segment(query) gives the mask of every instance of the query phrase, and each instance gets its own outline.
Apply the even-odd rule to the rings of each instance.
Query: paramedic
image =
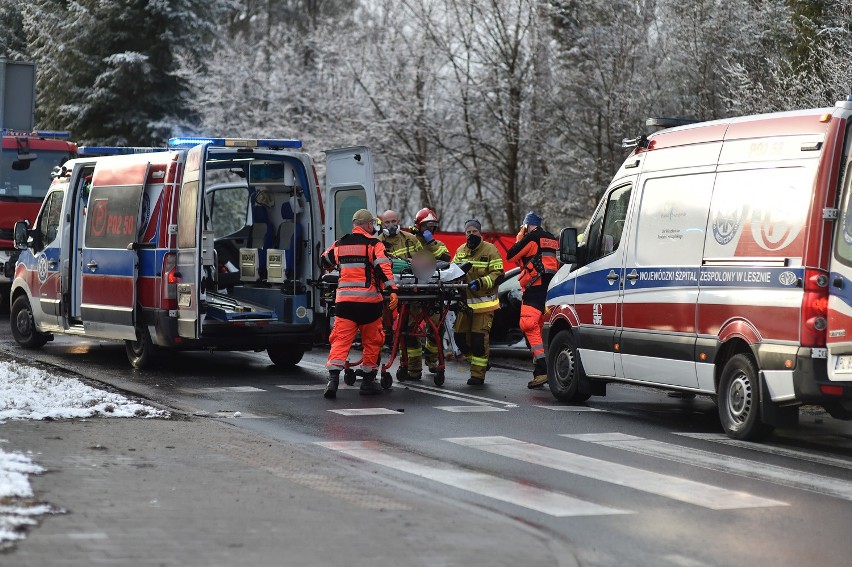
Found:
[[[520,327],[527,339],[532,353],[533,365],[533,378],[528,384],[528,388],[542,387],[547,381],[547,371],[544,347],[541,333],[548,285],[559,267],[557,258],[558,244],[556,237],[542,227],[542,219],[533,212],[529,212],[525,217],[521,228],[516,238],[516,242],[507,253],[508,261],[516,263],[521,267],[519,282],[523,294],[520,318]]]
[[[360,209],[354,213],[352,220],[353,228],[352,232],[341,237],[322,254],[321,261],[324,270],[339,269],[339,279],[336,294],[336,317],[330,337],[331,347],[327,363],[329,378],[324,394],[324,398],[336,398],[340,374],[345,367],[348,355],[357,333],[360,329],[363,348],[363,357],[360,370],[356,373],[362,376],[360,395],[380,394],[383,388],[376,381],[380,353],[383,342],[382,315],[383,289],[395,289],[390,260],[386,255],[384,245],[373,236],[375,219],[367,209]],[[396,309],[397,295],[392,292],[389,298],[389,308]]]
[[[489,336],[495,312],[499,307],[499,301],[497,296],[496,281],[504,272],[502,257],[494,245],[483,240],[481,234],[481,223],[473,218],[465,223],[466,243],[460,246],[453,259],[454,263],[463,264],[470,261],[471,267],[465,275],[467,286],[467,309],[458,312],[454,328],[454,338],[458,347],[470,362],[470,378],[467,385],[483,385],[489,357]]]

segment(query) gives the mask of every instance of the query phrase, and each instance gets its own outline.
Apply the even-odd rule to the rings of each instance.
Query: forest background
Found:
[[[480,218],[484,229],[514,232],[529,208],[544,216],[549,229],[583,225],[626,155],[620,141],[648,132],[644,122],[648,116],[671,116],[705,120],[755,113],[830,106],[852,93],[852,2],[846,0],[367,0],[0,0],[0,56],[37,63],[37,124],[39,128],[69,130],[79,144],[157,146],[173,135],[298,138],[321,164],[324,149],[355,144],[369,145],[375,153],[379,209],[397,208],[407,224],[424,205],[437,210],[444,230],[460,230],[466,218]]]

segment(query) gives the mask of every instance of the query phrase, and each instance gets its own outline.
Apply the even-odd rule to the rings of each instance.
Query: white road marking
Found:
[[[326,386],[325,382],[321,384],[298,384],[276,385],[276,387],[292,391],[323,391]],[[348,386],[341,381],[338,388],[342,390],[349,389],[356,389],[360,386]]]
[[[453,391],[451,395],[448,391],[441,388],[432,387],[421,384],[416,384],[409,381],[402,383],[394,383],[395,388],[407,388],[424,393],[480,405],[499,405],[508,408],[517,408],[518,404],[504,402],[499,400],[460,392]]]
[[[560,411],[569,412],[573,411],[580,412],[605,412],[606,410],[599,409],[586,406],[559,406],[543,405],[539,405],[535,407],[537,407],[554,411]]]
[[[233,387],[220,387],[198,388],[183,388],[178,390],[184,393],[197,394],[220,393],[246,393],[265,392],[266,390],[249,386],[237,386]]]
[[[449,486],[557,517],[626,514],[631,512],[607,507],[584,501],[562,493],[545,490],[530,485],[504,479],[487,474],[475,472],[453,466],[442,461],[408,455],[380,442],[360,441],[350,442],[318,442],[319,445],[368,462],[377,464]],[[417,457],[420,462],[409,460]]]
[[[400,415],[403,413],[386,408],[362,408],[360,409],[338,409],[326,410],[328,411],[342,415],[349,416],[358,416],[381,415]]]
[[[716,510],[778,506],[787,505],[779,501],[759,497],[748,493],[730,490],[690,480],[636,468],[501,436],[449,438],[444,440],[464,446],[550,468],[659,495],[692,504]]]
[[[301,360],[298,364],[298,366],[303,366],[311,368],[319,369],[325,371],[329,370],[325,365],[304,360]]]
[[[815,452],[799,450],[753,442],[733,439],[723,434],[674,432],[675,434],[696,439],[704,440],[766,453],[781,456],[848,469],[852,469],[852,460],[843,459],[820,454]]]
[[[504,408],[498,408],[491,406],[483,406],[469,405],[467,406],[435,406],[436,409],[450,412],[461,413],[471,413],[494,412],[503,412],[508,410]]]
[[[852,501],[852,482],[753,461],[709,452],[620,433],[610,434],[564,434],[560,436],[589,442],[695,466],[769,482],[776,484],[840,498]]]

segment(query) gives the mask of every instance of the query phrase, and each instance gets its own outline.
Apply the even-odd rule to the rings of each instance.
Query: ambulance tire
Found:
[[[136,332],[137,340],[133,341],[129,340],[125,340],[126,354],[128,359],[132,367],[138,369],[145,369],[150,368],[155,365],[159,358],[159,348],[153,344],[147,326],[136,327]]]
[[[763,423],[761,419],[759,373],[753,360],[749,355],[740,353],[731,357],[725,365],[721,374],[718,395],[718,410],[722,427],[730,438],[745,440],[759,440],[765,438],[773,431],[774,427],[768,424]]]
[[[274,365],[289,369],[295,367],[302,359],[305,351],[301,348],[295,347],[286,348],[280,347],[271,347],[267,349],[267,354]]]
[[[569,330],[561,330],[553,339],[548,350],[547,358],[548,378],[548,385],[553,396],[558,400],[564,402],[585,402],[591,395],[588,379],[584,373],[573,333]]]
[[[16,342],[21,346],[25,348],[34,349],[39,348],[48,342],[50,335],[43,333],[37,331],[35,324],[31,306],[29,300],[25,295],[20,295],[13,303],[11,307],[10,317],[12,334]]]

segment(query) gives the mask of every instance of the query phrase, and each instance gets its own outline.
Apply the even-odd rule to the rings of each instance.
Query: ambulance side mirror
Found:
[[[560,232],[559,241],[559,259],[562,264],[573,264],[577,262],[577,250],[578,246],[577,237],[577,228],[565,228]]]
[[[14,224],[13,233],[14,243],[16,249],[23,250],[28,248],[28,241],[29,237],[28,228],[28,221],[19,221]]]

